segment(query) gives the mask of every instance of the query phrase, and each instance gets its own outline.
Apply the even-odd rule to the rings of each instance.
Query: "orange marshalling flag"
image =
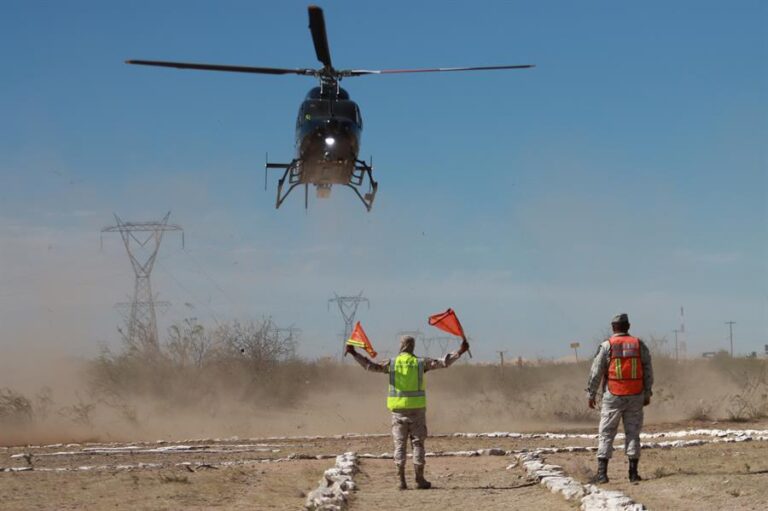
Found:
[[[458,318],[453,310],[449,308],[444,312],[430,316],[428,321],[430,325],[449,333],[464,338],[464,333],[463,328],[458,319]]]
[[[366,352],[373,358],[377,357],[377,352],[373,348],[371,343],[364,331],[359,321],[358,320],[353,330],[350,337],[346,342],[346,344],[365,349]]]

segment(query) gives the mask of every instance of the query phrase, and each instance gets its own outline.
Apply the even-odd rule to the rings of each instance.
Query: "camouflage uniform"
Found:
[[[610,343],[608,339],[600,345],[593,361],[588,383],[589,399],[595,399],[599,388],[603,390],[601,413],[599,428],[599,441],[597,458],[610,459],[612,455],[614,439],[617,433],[619,422],[623,419],[625,434],[625,452],[628,458],[637,460],[640,456],[640,434],[643,424],[643,407],[652,394],[653,372],[650,352],[644,342],[640,341],[640,355],[643,373],[643,392],[635,395],[617,396],[610,393],[606,388],[608,367],[610,359]],[[630,335],[625,333],[616,333],[613,337]]]
[[[427,436],[426,407],[418,409],[392,410],[392,434],[394,442],[394,462],[399,467],[404,466],[406,461],[407,441],[411,439],[413,454],[413,462],[415,466],[425,466],[425,451],[424,444]],[[462,356],[457,352],[452,352],[441,359],[423,358],[425,373],[432,370],[447,368]],[[364,368],[370,371],[388,374],[391,360],[381,363],[377,363],[354,351],[352,354],[356,361]]]

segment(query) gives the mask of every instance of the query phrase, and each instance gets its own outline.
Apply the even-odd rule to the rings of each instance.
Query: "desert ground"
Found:
[[[391,456],[391,440],[385,433],[326,436],[210,439],[140,442],[91,442],[5,447],[0,450],[0,508],[9,510],[62,509],[301,509],[308,495],[324,478],[323,473],[334,465],[335,455],[352,451],[358,454],[358,469],[352,477],[356,487],[348,494],[348,509],[543,509],[576,509],[582,504],[547,489],[542,479],[527,471],[519,459],[520,453],[537,452],[547,464],[560,465],[566,475],[585,485],[594,472],[594,429],[553,432],[434,433],[428,442],[428,474],[434,489],[397,491]],[[626,462],[618,449],[610,466],[611,483],[601,488],[618,491],[650,509],[700,510],[709,509],[763,509],[768,498],[768,421],[734,423],[689,422],[651,425],[646,429],[641,471],[645,481],[630,485],[626,480]]]
[[[626,482],[627,464],[619,448],[609,468],[610,483],[597,488],[588,483],[594,473],[598,413],[586,407],[585,385],[590,363],[533,361],[510,367],[461,362],[448,369],[429,373],[427,414],[429,427],[427,474],[434,489],[397,491],[388,413],[385,406],[386,378],[348,363],[264,356],[260,336],[253,334],[253,356],[243,356],[239,345],[213,342],[196,351],[170,344],[144,351],[130,347],[89,360],[25,358],[32,362],[0,365],[0,510],[122,509],[299,509],[312,502],[336,505],[326,509],[633,509],[695,510],[764,509],[768,498],[768,365],[765,360],[727,357],[676,362],[662,352],[656,353],[654,396],[646,411],[640,484]]]

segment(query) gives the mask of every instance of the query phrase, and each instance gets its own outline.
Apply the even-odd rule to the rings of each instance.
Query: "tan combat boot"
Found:
[[[431,483],[424,478],[424,465],[415,465],[415,477],[418,490],[419,489],[431,489]]]
[[[408,489],[405,475],[405,467],[406,466],[402,465],[401,466],[397,466],[398,471],[399,483],[399,489],[402,490],[406,490]]]

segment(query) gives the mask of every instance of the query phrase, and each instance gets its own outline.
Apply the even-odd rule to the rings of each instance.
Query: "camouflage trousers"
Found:
[[[427,436],[426,413],[426,408],[421,409],[403,410],[392,411],[392,434],[394,442],[394,461],[397,466],[404,466],[406,462],[407,442],[410,437],[413,451],[413,461],[414,465],[421,466],[425,465],[425,441]]]
[[[610,459],[612,456],[614,439],[618,430],[619,422],[623,420],[625,435],[625,452],[628,458],[635,459],[640,458],[640,434],[643,424],[643,409],[644,395],[615,396],[606,391],[603,396],[601,409],[599,429],[599,440],[597,457]]]

